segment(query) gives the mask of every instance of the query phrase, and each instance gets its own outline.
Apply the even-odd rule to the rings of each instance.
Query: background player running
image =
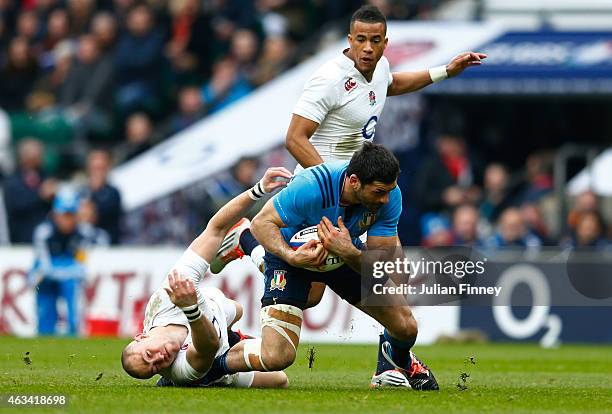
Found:
[[[385,16],[374,6],[366,5],[357,10],[351,17],[347,48],[337,57],[321,66],[308,80],[294,109],[286,138],[286,147],[299,164],[298,169],[318,165],[325,161],[340,160],[350,160],[354,152],[361,148],[364,142],[374,140],[376,124],[382,112],[387,97],[417,91],[433,83],[459,74],[468,67],[481,64],[486,55],[482,53],[466,52],[454,57],[447,65],[419,71],[391,73],[389,63],[383,53],[388,43],[386,35],[387,26]]]
[[[283,372],[255,373],[251,372],[225,376],[215,375],[206,377],[216,357],[224,354],[230,348],[229,327],[242,316],[242,309],[239,304],[226,298],[217,288],[199,288],[199,283],[232,223],[247,212],[263,194],[284,186],[291,173],[283,168],[270,168],[258,184],[232,200],[215,214],[205,229],[191,244],[176,264],[168,277],[150,299],[145,312],[144,333],[139,335],[123,349],[121,359],[124,370],[135,378],[146,379],[158,374],[173,384],[180,385],[208,384],[212,382],[243,387],[287,387],[287,377]]]

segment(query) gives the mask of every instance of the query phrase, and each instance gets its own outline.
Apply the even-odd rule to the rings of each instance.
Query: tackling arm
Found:
[[[190,323],[193,346],[187,349],[187,360],[192,367],[199,372],[205,372],[209,370],[214,359],[219,346],[219,339],[216,331],[210,320],[206,317],[202,317],[197,320]]]

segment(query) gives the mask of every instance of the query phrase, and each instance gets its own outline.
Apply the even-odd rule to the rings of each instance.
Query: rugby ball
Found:
[[[293,235],[289,243],[290,247],[296,250],[301,246],[311,240],[319,241],[317,230],[317,226],[313,226],[302,229]],[[316,267],[303,267],[308,270],[318,272],[328,272],[337,269],[343,265],[345,265],[343,259],[333,254],[328,252],[323,265]]]

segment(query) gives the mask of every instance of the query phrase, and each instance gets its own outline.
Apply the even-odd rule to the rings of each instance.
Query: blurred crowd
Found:
[[[440,134],[434,138],[431,147],[417,164],[405,162],[401,152],[397,153],[403,172],[399,183],[404,195],[404,212],[400,220],[399,235],[404,245],[430,247],[453,246],[469,246],[484,251],[515,248],[533,250],[549,247],[601,250],[612,249],[612,234],[607,222],[611,219],[612,209],[611,199],[598,197],[591,189],[572,197],[564,195],[565,200],[560,200],[554,188],[553,175],[554,151],[536,152],[528,156],[522,167],[511,169],[488,154],[488,158],[479,156],[462,135],[454,132]],[[268,166],[282,165],[292,170],[296,162],[282,147],[257,158],[242,158],[229,170],[179,192],[147,205],[140,214],[128,213],[126,223],[131,238],[125,242],[138,244],[183,243],[195,235],[192,231],[208,221],[221,205],[252,186]],[[560,208],[563,201],[567,206],[567,214]],[[250,213],[255,214],[261,206],[255,206]]]
[[[33,242],[34,231],[38,225],[49,217],[54,200],[61,191],[71,191],[79,202],[78,210],[73,213],[78,216],[78,221],[96,228],[106,236],[102,238],[114,244],[119,243],[122,216],[121,199],[118,190],[107,182],[107,177],[111,167],[111,156],[107,150],[96,149],[89,152],[86,161],[86,173],[69,184],[62,183],[56,178],[47,174],[42,167],[44,150],[41,141],[30,138],[19,141],[18,149],[18,163],[15,173],[5,180],[3,201],[0,206],[5,214],[6,222],[3,237],[14,244],[28,244]]]
[[[113,244],[185,244],[199,232],[219,206],[253,184],[267,165],[284,165],[292,169],[294,163],[281,148],[258,159],[242,158],[231,170],[127,214],[121,210],[121,194],[107,181],[111,167],[129,161],[158,143],[245,96],[318,49],[324,26],[344,32],[348,17],[363,1],[277,0],[0,0],[0,199],[0,244],[32,243],[35,227],[48,217],[56,193],[67,181],[80,198],[79,220],[99,230]],[[481,158],[472,152],[461,133],[439,133],[432,148],[417,167],[406,197],[416,215],[410,224],[403,223],[399,233],[407,243],[427,246],[470,245],[485,248],[509,246],[536,247],[553,245],[604,248],[608,247],[609,231],[600,198],[588,191],[574,199],[568,217],[559,220],[559,203],[553,191],[552,153],[533,153],[521,169],[511,171],[502,164]],[[391,19],[425,19],[442,1],[370,0]]]
[[[463,136],[455,132],[447,132],[439,135],[429,156],[423,161],[415,178],[413,199],[421,213],[419,221],[421,245],[426,247],[447,246],[469,246],[484,250],[507,248],[536,249],[548,246],[558,246],[566,248],[603,250],[611,248],[610,239],[611,233],[603,213],[611,211],[608,204],[589,189],[570,200],[569,212],[565,218],[559,218],[561,202],[554,190],[553,172],[554,152],[539,152],[529,155],[522,169],[511,171],[501,162],[485,162],[469,148]]]
[[[6,175],[12,166],[5,148],[27,137],[35,137],[45,144],[44,168],[49,173],[66,177],[83,167],[87,150],[95,146],[111,148],[117,164],[126,161],[158,142],[240,99],[305,57],[316,48],[316,39],[326,24],[345,26],[347,17],[363,1],[268,0],[0,0],[0,132],[9,137],[0,139],[0,167]],[[425,14],[438,1],[402,2],[390,0],[372,0],[393,18],[410,18]]]
[[[33,228],[48,215],[54,195],[66,181],[75,187],[98,227],[108,233],[112,242],[182,242],[186,230],[183,225],[175,238],[163,231],[144,240],[129,232],[141,223],[150,223],[155,217],[145,211],[123,218],[118,191],[106,182],[109,168],[132,159],[168,137],[240,99],[314,52],[326,28],[343,33],[350,14],[364,2],[357,0],[330,1],[310,0],[0,0],[0,184],[5,197],[0,196],[0,243],[31,243]],[[440,1],[371,0],[392,19],[424,18]],[[223,199],[218,196],[229,192],[213,183],[198,202],[197,218],[207,217]],[[238,174],[237,183],[246,182],[241,167],[237,165],[226,177]],[[179,211],[183,203],[179,200],[168,203],[169,213]]]

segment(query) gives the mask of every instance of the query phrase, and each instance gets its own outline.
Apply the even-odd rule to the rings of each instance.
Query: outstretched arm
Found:
[[[387,92],[388,97],[413,92],[421,89],[433,83],[432,79],[428,70],[420,70],[422,71],[410,72],[393,72],[393,82],[389,86]]]
[[[239,219],[246,214],[256,201],[255,196],[261,191],[256,188],[259,184],[264,193],[268,193],[285,186],[292,175],[288,170],[282,167],[274,167],[268,169],[260,182],[254,188],[244,192],[230,201],[217,212],[210,220],[206,228],[191,244],[189,248],[209,263],[214,257],[230,227]]]
[[[456,76],[468,67],[480,65],[482,59],[486,58],[487,54],[472,52],[466,52],[460,54],[455,57],[444,67],[432,68],[434,69],[411,72],[397,72],[393,73],[393,81],[388,88],[387,95],[392,96],[417,91],[439,80]]]

